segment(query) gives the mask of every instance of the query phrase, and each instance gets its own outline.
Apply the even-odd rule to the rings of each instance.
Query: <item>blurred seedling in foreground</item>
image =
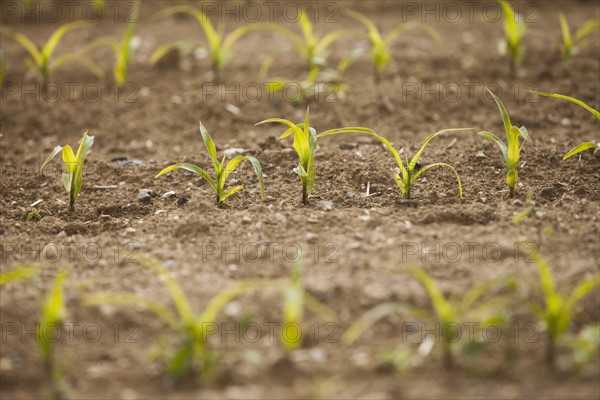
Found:
[[[546,355],[546,361],[554,367],[555,363],[556,348],[559,341],[567,331],[576,313],[576,307],[583,298],[600,284],[600,273],[596,273],[592,276],[583,280],[569,293],[562,292],[557,289],[552,271],[544,258],[536,252],[531,255],[537,264],[541,287],[544,298],[544,305],[534,304],[533,309],[535,313],[545,325],[545,329],[548,337]]]
[[[411,267],[407,270],[418,280],[425,290],[430,300],[433,310],[422,309],[405,303],[385,303],[375,307],[364,314],[343,333],[342,342],[347,345],[354,343],[364,332],[368,330],[379,320],[393,314],[409,314],[420,318],[435,320],[441,328],[440,330],[443,353],[443,364],[445,368],[452,368],[454,364],[454,349],[462,345],[461,336],[454,326],[466,323],[477,323],[475,330],[493,324],[499,326],[505,324],[508,318],[509,297],[501,294],[492,294],[499,290],[499,283],[511,290],[514,285],[511,281],[507,284],[499,280],[488,281],[477,284],[460,296],[452,296],[446,297],[436,283],[423,269]],[[422,349],[423,356],[430,350]],[[440,338],[436,337],[435,343],[438,343]]]
[[[531,91],[532,94],[548,97],[564,100],[578,105],[582,107],[588,111],[593,115],[600,121],[600,112],[594,109],[584,102],[569,96],[559,94],[542,92],[536,91]],[[588,149],[596,149],[600,147],[597,143],[589,142],[585,142],[580,144],[568,152],[562,159],[565,160]]]
[[[228,303],[241,296],[253,292],[272,291],[283,294],[283,327],[290,326],[298,327],[302,324],[304,309],[307,308],[316,314],[329,319],[335,319],[335,313],[304,290],[300,281],[300,269],[294,268],[290,279],[286,281],[278,280],[252,280],[240,281],[225,288],[211,298],[201,313],[194,312],[191,305],[182,288],[168,270],[154,260],[145,260],[141,262],[151,269],[164,284],[176,309],[176,314],[167,306],[146,297],[129,292],[111,293],[97,293],[88,295],[85,299],[85,305],[95,305],[112,304],[134,306],[152,312],[166,323],[169,328],[176,336],[170,334],[168,338],[176,340],[175,351],[166,351],[168,370],[172,376],[181,377],[193,371],[200,372],[203,379],[210,379],[215,372],[218,356],[209,341],[219,314]],[[293,350],[302,343],[300,336],[288,335],[282,330],[281,335],[281,342],[288,351]],[[164,343],[158,346],[165,347]]]
[[[496,103],[502,118],[506,134],[507,140],[506,144],[495,135],[487,131],[482,131],[478,134],[497,144],[500,149],[502,155],[505,162],[507,172],[506,179],[507,186],[509,187],[510,197],[513,197],[518,184],[518,166],[521,151],[526,141],[531,141],[526,128],[522,126],[518,128],[512,125],[509,115],[501,100],[493,93],[487,89],[492,96]],[[522,143],[518,142],[520,137],[524,139]]]
[[[52,72],[69,62],[77,62],[85,67],[93,73],[98,78],[102,77],[102,72],[90,59],[86,57],[85,52],[77,52],[67,53],[55,58],[53,56],[56,49],[64,35],[70,31],[77,29],[92,26],[88,23],[83,21],[78,21],[65,24],[55,30],[43,47],[39,48],[33,41],[23,34],[14,31],[4,25],[0,25],[0,34],[1,34],[15,41],[23,47],[28,53],[30,57],[26,62],[30,70],[42,84],[46,84]]]
[[[172,165],[164,169],[157,174],[155,178],[170,172],[176,169],[183,169],[201,176],[208,182],[211,188],[216,195],[216,204],[219,205],[227,198],[242,189],[243,185],[236,186],[226,191],[224,189],[227,179],[237,168],[242,161],[249,161],[252,165],[260,184],[261,199],[264,199],[264,182],[261,165],[256,158],[250,155],[242,156],[236,156],[230,160],[226,165],[225,162],[225,153],[220,163],[217,159],[215,145],[209,133],[200,121],[199,125],[202,138],[210,158],[213,164],[215,175],[214,180],[206,171],[195,165],[187,163],[181,163]]]

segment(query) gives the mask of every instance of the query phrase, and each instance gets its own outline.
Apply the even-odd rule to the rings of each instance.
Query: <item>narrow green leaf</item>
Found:
[[[573,156],[586,150],[599,147],[598,144],[591,142],[585,142],[580,144],[568,152],[563,158],[563,160],[565,160]]]

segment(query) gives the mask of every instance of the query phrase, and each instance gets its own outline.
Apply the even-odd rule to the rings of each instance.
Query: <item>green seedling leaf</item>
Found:
[[[9,271],[4,273],[0,274],[0,287],[2,287],[16,281],[24,280],[32,278],[38,275],[40,271],[40,267],[30,266],[24,266]]]
[[[74,212],[74,206],[82,187],[83,181],[83,174],[85,159],[89,154],[94,141],[94,136],[88,136],[87,130],[79,142],[77,154],[75,155],[72,149],[69,145],[64,146],[56,146],[50,155],[42,165],[41,170],[59,153],[62,152],[62,157],[67,173],[63,174],[62,178],[65,189],[69,194],[70,200],[70,210]]]
[[[225,155],[220,163],[216,155],[216,147],[207,129],[206,129],[200,121],[199,126],[203,141],[213,165],[215,175],[214,179],[203,169],[195,165],[187,163],[183,163],[175,164],[165,168],[154,177],[157,178],[176,169],[183,169],[198,174],[204,178],[209,184],[216,196],[216,204],[218,205],[230,196],[242,189],[244,185],[241,185],[225,190],[225,186],[227,179],[237,168],[241,162],[246,161],[250,162],[259,180],[260,188],[261,200],[264,200],[264,180],[260,164],[256,158],[250,155],[244,156],[237,156],[232,159],[225,165]]]
[[[591,142],[585,142],[580,144],[568,152],[563,158],[563,160],[565,160],[588,149],[596,149],[599,147],[598,144]]]

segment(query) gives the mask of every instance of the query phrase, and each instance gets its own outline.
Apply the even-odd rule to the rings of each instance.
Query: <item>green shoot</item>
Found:
[[[85,159],[89,154],[94,141],[94,136],[88,136],[87,130],[79,142],[79,147],[75,155],[72,149],[69,145],[61,146],[56,146],[50,155],[42,165],[41,170],[59,153],[62,152],[62,158],[68,173],[62,173],[62,178],[64,186],[69,196],[69,207],[70,211],[74,211],[75,204],[81,190],[83,181],[83,177],[84,163]]]
[[[441,44],[441,38],[435,29],[427,24],[419,22],[410,22],[404,23],[385,34],[381,33],[374,22],[365,16],[357,12],[350,10],[345,10],[348,15],[362,24],[366,27],[367,33],[362,34],[369,42],[372,49],[371,53],[374,64],[374,71],[376,80],[379,80],[390,63],[393,62],[391,47],[394,41],[404,32],[415,29],[421,29],[426,32],[429,36],[437,42]]]
[[[513,75],[523,59],[525,52],[523,45],[523,39],[527,32],[526,25],[521,15],[515,12],[508,2],[504,0],[499,0],[500,4],[503,10],[504,16],[504,27],[505,39],[503,44],[508,50],[510,58],[510,70]]]
[[[366,131],[366,128],[343,128],[330,130],[318,135],[315,129],[309,126],[309,108],[307,108],[304,123],[296,124],[286,119],[276,118],[271,118],[260,122],[255,125],[267,123],[278,123],[286,125],[289,127],[284,133],[280,135],[279,139],[283,139],[293,134],[294,142],[294,148],[299,159],[299,164],[293,171],[299,176],[302,187],[302,203],[306,205],[313,188],[316,180],[315,163],[315,158],[317,147],[317,138],[320,136],[346,132],[359,132]]]
[[[26,221],[31,221],[34,217],[36,221],[40,221],[43,218],[35,207],[34,207],[30,213],[29,212],[26,218]]]
[[[395,172],[394,175],[395,180],[400,189],[404,199],[410,199],[411,194],[411,190],[415,182],[420,178],[422,174],[433,168],[442,167],[448,168],[456,175],[459,195],[462,199],[462,187],[460,178],[454,167],[445,163],[436,163],[421,167],[419,163],[419,159],[428,143],[436,137],[444,133],[470,130],[472,128],[465,128],[447,129],[430,134],[425,140],[420,148],[409,162],[407,153],[405,156],[406,166],[399,153],[386,138],[367,128],[345,128],[340,130],[323,132],[318,137],[341,133],[357,132],[371,135],[381,141],[392,154],[397,164],[400,173]]]
[[[278,24],[270,24],[265,27],[268,29],[273,30],[286,36],[294,45],[298,55],[304,59],[307,64],[309,70],[317,69],[319,70],[325,67],[327,63],[328,49],[336,42],[348,34],[348,32],[343,30],[336,30],[323,35],[314,32],[313,26],[306,12],[301,12],[299,20],[300,27],[302,34],[298,34],[291,30]]]
[[[69,196],[69,209],[74,212],[75,203],[81,190],[83,181],[83,172],[85,159],[89,154],[94,141],[94,136],[88,136],[87,130],[79,142],[77,154],[74,154],[72,149],[69,145],[61,146],[56,146],[50,155],[42,165],[41,170],[59,153],[62,152],[62,158],[68,173],[63,173],[62,178],[64,186]]]
[[[506,180],[510,193],[510,197],[513,197],[518,183],[518,167],[521,150],[526,141],[531,141],[526,128],[522,126],[518,128],[512,125],[510,118],[506,109],[500,99],[488,89],[488,91],[494,99],[497,105],[503,121],[507,139],[506,144],[495,135],[487,131],[482,131],[478,134],[497,144],[500,149],[502,155],[505,162],[507,173]],[[519,144],[519,138],[523,137],[523,142]]]
[[[83,21],[75,21],[77,22],[68,23],[58,28],[50,37],[41,49],[25,35],[15,32],[11,29],[3,25],[0,25],[0,33],[15,41],[19,44],[29,53],[30,57],[27,62],[31,69],[36,74],[39,81],[43,84],[47,83],[51,73],[64,64],[73,61],[79,63],[88,69],[96,76],[101,76],[101,72],[95,64],[82,53],[70,53],[62,55],[54,59],[53,56],[55,51],[63,36],[71,30],[92,26],[88,23]]]
[[[586,22],[575,32],[574,36],[572,36],[570,28],[565,16],[561,11],[559,17],[562,35],[561,53],[564,60],[569,60],[583,48],[587,46],[587,43],[584,38],[595,31],[600,29],[600,20],[590,20]]]
[[[577,335],[565,335],[565,340],[566,344],[571,350],[571,354],[560,357],[556,362],[561,370],[574,370],[579,373],[589,364],[597,363],[600,344],[600,324],[586,325]]]
[[[600,121],[600,112],[594,109],[582,101],[569,96],[536,91],[531,91],[532,94],[564,100],[578,105],[584,108],[597,118]],[[565,160],[588,149],[595,149],[599,148],[598,144],[591,142],[585,142],[578,145],[567,153],[563,158]]]
[[[451,327],[465,322],[478,323],[477,327],[480,328],[489,324],[504,324],[507,318],[505,308],[509,300],[504,296],[487,296],[498,285],[498,281],[488,281],[480,283],[469,290],[461,297],[453,296],[445,297],[436,283],[424,270],[412,266],[408,271],[420,282],[430,299],[433,312],[404,304],[396,303],[384,303],[370,310],[358,319],[342,336],[342,342],[348,345],[353,343],[367,330],[379,320],[393,314],[400,313],[407,313],[434,319],[441,325],[441,335],[443,350],[443,363],[446,368],[450,368],[454,365],[453,344],[459,344],[460,337],[456,337],[456,330]]]
[[[265,29],[269,25],[257,23],[247,25],[237,28],[225,37],[225,26],[221,25],[216,29],[207,16],[200,10],[191,6],[183,5],[169,8],[156,13],[155,18],[161,18],[179,13],[184,13],[195,17],[205,34],[209,45],[212,68],[217,80],[223,68],[234,55],[234,47],[237,41],[250,32]],[[151,56],[150,60],[153,65],[171,51],[182,47],[187,48],[198,44],[185,40],[180,40],[165,45],[156,50]]]
[[[208,328],[214,328],[218,315],[228,303],[238,297],[251,292],[270,290],[281,293],[284,297],[283,318],[285,322],[283,326],[302,323],[303,311],[306,307],[316,314],[330,319],[335,317],[335,313],[304,290],[301,285],[299,269],[294,268],[289,283],[278,280],[253,280],[241,281],[220,291],[208,303],[201,313],[195,313],[182,288],[167,270],[156,262],[147,260],[145,263],[165,284],[177,312],[177,316],[169,308],[148,298],[131,293],[98,293],[87,296],[84,301],[87,305],[118,304],[140,307],[153,313],[163,320],[170,328],[180,336],[179,346],[170,357],[168,364],[169,373],[177,377],[181,376],[193,370],[200,370],[206,380],[213,374],[217,358],[214,350],[209,345],[209,339],[213,331]],[[282,341],[287,350],[292,350],[301,344],[300,338],[290,338],[282,331]]]
[[[125,34],[121,42],[111,38],[102,38],[95,41],[86,46],[80,53],[85,53],[92,49],[103,46],[109,46],[113,51],[115,58],[113,69],[113,76],[117,84],[121,87],[125,85],[134,54],[138,44],[134,36],[135,25],[138,17],[137,12],[139,6],[135,6],[136,14],[129,16],[130,20],[127,27]]]
[[[60,372],[56,367],[54,360],[54,352],[53,345],[54,341],[50,339],[48,332],[49,328],[60,329],[59,324],[65,320],[66,316],[65,298],[64,291],[64,286],[67,275],[67,271],[60,271],[56,277],[54,283],[47,296],[43,300],[41,306],[41,312],[40,329],[38,332],[38,341],[43,360],[47,371],[53,378],[55,382],[60,381]]]
[[[30,266],[23,266],[1,274],[0,275],[0,287],[2,287],[16,281],[24,280],[32,278],[38,275],[40,271],[40,267]]]
[[[220,163],[217,159],[215,145],[209,133],[200,121],[199,125],[202,138],[210,158],[213,164],[215,175],[214,180],[206,171],[195,165],[186,163],[175,164],[168,167],[159,172],[155,177],[156,178],[169,172],[176,169],[183,169],[197,174],[203,177],[209,184],[211,188],[216,195],[216,204],[219,205],[227,198],[242,189],[243,185],[236,186],[228,190],[224,190],[227,178],[234,172],[242,161],[249,161],[251,164],[259,180],[262,200],[264,197],[264,181],[262,171],[260,164],[256,158],[250,155],[242,156],[236,156],[230,160],[226,165],[225,162],[225,154]]]
[[[591,291],[600,284],[600,273],[596,273],[591,277],[582,281],[568,294],[559,292],[556,288],[552,271],[548,264],[538,253],[532,255],[536,261],[540,278],[540,282],[544,297],[544,306],[535,306],[534,310],[538,316],[545,324],[548,337],[548,345],[546,353],[546,359],[550,364],[554,364],[557,342],[568,329],[572,319],[575,314],[577,304]]]

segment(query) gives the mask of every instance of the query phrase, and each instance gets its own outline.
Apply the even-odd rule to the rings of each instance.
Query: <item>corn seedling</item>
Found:
[[[374,65],[375,80],[379,80],[390,63],[393,62],[391,47],[393,43],[400,35],[409,30],[420,29],[424,31],[437,42],[441,43],[441,38],[435,29],[427,24],[419,22],[406,22],[384,34],[380,31],[375,23],[365,16],[357,12],[350,10],[345,10],[348,15],[362,24],[368,31],[361,35],[371,44],[371,55]]]
[[[56,146],[50,155],[42,165],[41,170],[59,153],[62,152],[62,157],[67,173],[62,173],[62,180],[65,188],[69,196],[69,210],[74,211],[76,201],[82,188],[84,164],[85,159],[89,154],[94,141],[94,136],[88,136],[87,130],[79,142],[79,147],[75,155],[72,149],[69,145],[61,146]]]
[[[64,286],[67,275],[66,271],[61,271],[56,277],[54,282],[48,294],[43,300],[41,306],[41,312],[40,329],[38,333],[38,341],[41,353],[47,370],[52,376],[55,381],[59,381],[60,377],[60,373],[56,367],[54,360],[53,341],[48,333],[49,326],[56,329],[60,329],[59,325],[66,319],[66,312],[64,290]]]
[[[302,34],[301,35],[285,27],[278,24],[268,24],[267,28],[282,34],[292,42],[298,55],[305,61],[309,70],[325,68],[327,64],[328,49],[337,41],[348,35],[348,31],[340,30],[333,31],[323,35],[315,32],[309,17],[306,12],[300,12],[299,23]]]
[[[415,182],[420,178],[422,174],[433,168],[442,167],[448,168],[456,175],[459,195],[462,199],[462,187],[460,178],[454,167],[445,163],[436,163],[421,167],[419,161],[419,159],[428,143],[436,137],[444,133],[470,130],[472,128],[465,128],[447,129],[430,134],[425,140],[417,152],[409,162],[408,155],[404,152],[406,165],[404,163],[399,153],[386,138],[367,128],[345,128],[338,131],[330,131],[324,132],[318,135],[319,137],[342,133],[356,132],[368,134],[380,140],[391,153],[396,161],[399,171],[394,173],[395,180],[400,189],[404,199],[409,200],[411,195],[411,190]]]
[[[43,217],[42,216],[35,207],[33,207],[31,212],[29,212],[26,218],[26,221],[29,221],[35,218],[35,221],[39,221],[42,220]]]
[[[504,53],[507,48],[510,59],[510,70],[513,75],[523,59],[525,52],[523,45],[523,39],[527,32],[526,25],[523,18],[520,14],[516,13],[507,1],[500,0],[500,4],[504,15],[504,28],[505,38],[503,42],[501,42],[501,49]]]
[[[565,335],[565,343],[570,349],[570,354],[560,357],[557,361],[558,367],[562,370],[574,370],[577,372],[581,372],[589,366],[593,367],[593,363],[598,363],[598,359],[600,340],[600,324],[595,324],[584,327],[577,335]]]
[[[234,47],[238,40],[250,32],[265,29],[269,25],[258,23],[250,24],[237,28],[227,35],[225,35],[225,25],[221,25],[216,29],[207,16],[200,10],[191,6],[182,5],[166,9],[156,14],[155,18],[161,18],[175,14],[182,13],[191,15],[195,18],[203,30],[208,41],[213,72],[216,74],[217,81],[223,68],[234,55]],[[164,56],[174,49],[195,47],[200,45],[194,42],[186,40],[180,40],[165,45],[156,50],[151,56],[150,60],[153,65]]]
[[[582,101],[565,95],[548,93],[544,92],[534,91],[530,92],[537,95],[544,96],[564,100],[578,105],[584,108],[588,111],[593,115],[600,121],[600,112],[594,109]],[[597,143],[589,142],[585,142],[580,144],[568,152],[563,158],[565,160],[588,149],[596,149],[600,147]]]
[[[168,363],[168,371],[175,376],[181,376],[193,370],[200,370],[205,379],[210,378],[214,371],[215,364],[217,360],[214,349],[210,347],[208,340],[212,332],[207,328],[215,326],[218,315],[228,303],[238,297],[251,292],[270,290],[281,293],[284,297],[283,318],[285,322],[284,327],[291,325],[298,326],[302,323],[303,311],[306,307],[316,314],[329,318],[335,318],[335,314],[311,295],[305,292],[301,285],[299,270],[293,269],[291,278],[286,284],[278,280],[253,280],[241,281],[224,289],[212,298],[201,313],[195,313],[182,288],[167,270],[154,261],[145,260],[144,262],[161,280],[165,284],[177,312],[173,313],[169,308],[153,300],[131,293],[98,293],[87,296],[84,302],[88,305],[117,304],[135,306],[145,309],[157,315],[181,338],[179,346],[173,353]],[[286,349],[293,350],[301,343],[297,337],[289,337],[282,330],[282,341]]]
[[[307,204],[316,180],[315,163],[315,159],[317,147],[317,137],[339,133],[348,132],[359,132],[366,131],[368,128],[343,128],[330,130],[317,135],[316,130],[309,125],[309,108],[307,108],[304,123],[296,124],[286,119],[276,118],[271,118],[260,122],[255,125],[270,123],[279,123],[289,127],[284,133],[279,136],[279,139],[283,139],[293,134],[294,142],[294,147],[299,159],[299,164],[293,171],[299,176],[302,187],[302,200],[303,204]]]
[[[111,38],[102,38],[95,41],[86,46],[82,49],[81,53],[86,53],[95,48],[103,46],[107,46],[110,47],[114,54],[115,58],[113,69],[113,76],[118,85],[122,87],[125,85],[134,54],[139,42],[134,35],[135,26],[138,16],[137,12],[139,6],[135,6],[136,13],[127,17],[130,19],[124,37],[120,42]]]
[[[461,297],[455,296],[445,297],[436,283],[426,272],[419,268],[412,267],[407,270],[419,281],[427,293],[433,308],[433,312],[403,303],[385,303],[375,307],[364,314],[343,333],[342,342],[347,345],[354,343],[361,335],[382,318],[398,313],[411,314],[419,317],[435,319],[441,328],[441,341],[443,349],[443,363],[446,368],[451,368],[454,362],[453,346],[460,344],[461,337],[454,327],[465,322],[478,322],[476,326],[481,327],[491,324],[501,325],[507,321],[506,308],[508,304],[508,297],[503,295],[489,296],[490,292],[495,291],[501,281],[488,281],[480,283],[464,293]],[[438,342],[437,336],[434,342]]]
[[[63,65],[68,62],[77,62],[87,68],[96,76],[101,77],[102,75],[100,70],[90,59],[86,58],[84,52],[77,52],[69,53],[53,58],[54,53],[58,45],[65,34],[72,30],[92,26],[88,23],[83,21],[76,21],[62,26],[53,33],[41,49],[26,36],[11,29],[3,25],[0,25],[0,34],[4,35],[20,44],[29,54],[30,58],[26,61],[31,71],[33,71],[41,83],[46,84],[51,73]]]
[[[506,180],[510,193],[510,197],[513,197],[518,183],[518,167],[521,150],[526,141],[531,141],[526,128],[522,126],[518,128],[512,125],[508,112],[499,98],[488,89],[488,91],[492,96],[496,103],[502,118],[506,134],[507,140],[506,144],[495,135],[487,131],[482,131],[478,134],[497,144],[500,149],[502,155],[505,162],[507,173]],[[522,143],[518,142],[521,135],[524,139]]]
[[[571,30],[564,14],[560,11],[559,15],[562,37],[561,52],[563,60],[569,60],[587,45],[585,38],[596,30],[600,30],[600,20],[590,20],[584,23],[580,28],[575,31],[574,35],[571,34]]]
[[[236,186],[228,190],[224,190],[227,178],[234,172],[242,161],[249,161],[251,164],[259,180],[261,195],[262,200],[264,197],[264,181],[261,167],[259,161],[254,157],[249,155],[243,156],[235,156],[225,165],[225,154],[220,163],[217,159],[215,145],[210,135],[201,122],[199,124],[202,138],[210,158],[213,164],[215,175],[214,180],[206,171],[195,165],[187,163],[181,163],[172,165],[159,172],[155,177],[156,178],[176,169],[183,169],[197,174],[203,177],[209,184],[211,188],[216,195],[216,204],[219,205],[227,198],[242,189],[243,185]]]
[[[4,286],[17,281],[29,279],[37,276],[40,272],[40,268],[35,266],[23,266],[1,274],[0,275],[0,287],[4,287]]]
[[[540,283],[544,298],[544,306],[534,305],[534,311],[543,322],[544,322],[548,338],[548,344],[546,354],[546,359],[550,364],[554,365],[556,347],[559,340],[567,331],[575,313],[577,304],[591,291],[600,284],[600,273],[596,273],[591,277],[582,281],[572,290],[570,294],[562,293],[557,290],[552,271],[545,259],[535,252],[532,256],[537,265],[540,279]]]

